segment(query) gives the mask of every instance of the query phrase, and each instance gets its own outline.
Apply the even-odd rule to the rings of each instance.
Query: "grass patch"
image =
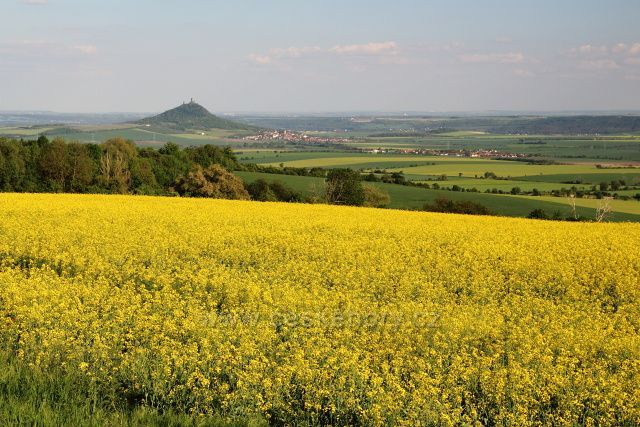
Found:
[[[125,402],[117,395],[116,391],[102,390],[70,371],[59,368],[42,369],[36,366],[26,364],[7,351],[0,351],[0,425],[65,426],[135,426],[152,425],[175,426],[256,426],[267,425],[263,420],[227,420],[220,416],[214,416],[179,413],[169,408],[164,410]]]

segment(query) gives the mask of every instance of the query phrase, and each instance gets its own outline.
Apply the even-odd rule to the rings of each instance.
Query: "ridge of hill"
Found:
[[[203,106],[191,100],[191,101],[157,115],[141,119],[132,123],[162,128],[182,131],[190,129],[197,130],[221,129],[228,130],[245,130],[256,129],[254,127],[241,123],[226,119],[221,118],[211,113]]]

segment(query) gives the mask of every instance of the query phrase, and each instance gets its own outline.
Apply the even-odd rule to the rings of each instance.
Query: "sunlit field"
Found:
[[[640,421],[640,256],[640,225],[556,222],[313,205],[129,196],[1,194],[0,201],[0,341],[3,347],[0,423],[42,421],[42,395],[79,403],[87,393],[91,398],[78,420],[121,420],[147,410],[160,417],[168,413],[192,422],[214,415],[218,420],[277,424],[388,425],[637,425]],[[45,373],[73,381],[63,396]],[[23,377],[30,378],[29,387],[21,386]]]

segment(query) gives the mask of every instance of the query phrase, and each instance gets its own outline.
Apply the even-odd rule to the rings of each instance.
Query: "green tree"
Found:
[[[219,165],[213,164],[204,170],[201,166],[197,165],[189,172],[184,176],[178,178],[174,187],[175,191],[182,196],[199,197],[206,197],[228,199],[241,199],[245,200],[250,198],[249,193],[247,192],[241,179]]]
[[[148,158],[138,157],[132,160],[130,169],[132,176],[132,186],[136,194],[147,194],[151,195],[156,194],[160,194],[163,192],[162,188],[158,185],[151,160]]]
[[[361,177],[359,173],[350,169],[334,169],[328,172],[326,180],[325,195],[327,202],[331,204],[338,204],[360,206],[364,204],[365,200],[365,195],[363,186],[361,181]]]
[[[234,153],[229,147],[222,148],[212,145],[206,145],[198,147],[185,149],[189,160],[206,168],[212,164],[218,164],[230,170],[237,170],[240,166]]]
[[[95,173],[96,165],[91,157],[86,145],[75,142],[67,145],[66,150],[67,154],[66,158],[67,164],[67,179],[66,190],[73,192],[85,192],[91,184]]]
[[[46,145],[42,155],[40,165],[43,175],[50,183],[49,187],[55,191],[65,192],[65,183],[68,173],[69,165],[67,159],[67,146],[62,138],[56,138],[51,143]]]
[[[22,191],[26,172],[26,167],[20,144],[17,141],[0,138],[0,188],[4,191]]]
[[[290,202],[301,202],[302,198],[301,194],[279,181],[274,181],[269,184],[270,189],[279,201]]]
[[[247,185],[247,190],[253,200],[262,201],[277,201],[278,199],[272,190],[269,184],[265,179],[259,179]]]
[[[484,175],[483,175],[485,179],[496,179],[497,177],[495,173],[493,172],[487,171],[486,173],[485,171]]]

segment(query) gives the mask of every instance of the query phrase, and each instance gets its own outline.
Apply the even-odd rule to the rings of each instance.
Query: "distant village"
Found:
[[[248,141],[260,142],[261,141],[282,141],[293,142],[320,143],[340,143],[349,142],[350,138],[323,137],[287,130],[266,130],[254,135],[246,136],[241,139]]]
[[[402,154],[413,155],[436,156],[462,157],[481,158],[524,159],[532,156],[529,154],[506,152],[492,149],[465,150],[459,149],[420,149],[416,148],[408,149],[384,148],[363,148],[355,150],[363,153],[380,154]],[[353,139],[345,138],[322,136],[311,135],[305,132],[299,132],[288,130],[265,130],[257,134],[243,137],[243,141],[260,142],[266,142],[281,141],[294,143],[323,144],[336,144],[353,142]]]
[[[528,158],[532,156],[530,154],[506,152],[492,149],[466,150],[461,150],[449,149],[445,150],[425,149],[392,149],[379,148],[375,149],[361,149],[362,152],[377,154],[409,154],[414,155],[437,156],[462,157],[477,158],[490,158],[513,159]]]

